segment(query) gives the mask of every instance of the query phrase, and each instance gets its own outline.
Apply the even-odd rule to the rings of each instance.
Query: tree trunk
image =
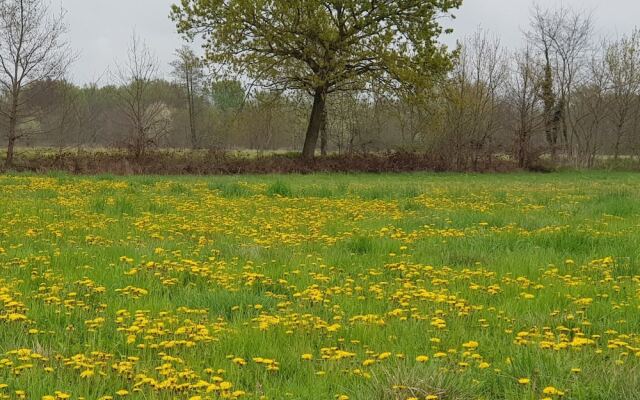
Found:
[[[525,127],[521,127],[518,136],[518,146],[517,153],[518,163],[519,167],[524,169],[528,168],[528,153],[529,155],[528,146],[528,133]]]
[[[196,151],[199,147],[199,143],[195,124],[195,118],[193,110],[193,103],[190,103],[189,108],[190,131],[192,149]]]
[[[614,161],[617,163],[619,159],[620,153],[620,148],[622,139],[623,131],[623,126],[622,124],[618,124],[617,128],[615,145],[614,146]]]
[[[328,152],[328,118],[326,106],[322,115],[322,120],[320,133],[321,151],[321,156],[327,156]]]
[[[199,148],[199,144],[195,120],[195,101],[194,96],[193,83],[188,79],[187,88],[188,105],[189,121],[190,137],[193,151]]]
[[[550,149],[552,161],[555,163],[557,158],[558,126],[557,117],[558,119],[557,106],[558,108],[556,97],[554,92],[553,77],[553,71],[550,59],[549,49],[545,49],[545,62],[544,75],[542,81],[542,93],[544,120],[544,126],[546,139]]]
[[[13,164],[15,148],[15,143],[17,139],[17,120],[18,104],[17,95],[14,94],[9,115],[8,138],[7,153],[5,163],[5,168],[11,168]]]
[[[566,157],[571,158],[574,154],[574,150],[572,140],[570,140],[569,136],[568,117],[567,112],[568,114],[567,104],[564,95],[560,99],[559,105],[560,119],[559,123],[562,131],[562,138],[564,146],[564,150],[566,154]]]
[[[310,160],[314,158],[324,113],[326,105],[326,88],[319,88],[315,90],[314,101],[309,123],[305,138],[305,142],[303,148],[302,157],[307,160]]]
[[[15,143],[15,139],[14,137],[10,137],[8,141],[7,152],[6,158],[5,165],[6,168],[10,168],[13,166],[14,152]]]
[[[141,159],[145,153],[146,147],[146,135],[143,128],[138,128],[137,136],[134,142],[134,157],[137,161]],[[142,122],[139,122],[141,127]]]

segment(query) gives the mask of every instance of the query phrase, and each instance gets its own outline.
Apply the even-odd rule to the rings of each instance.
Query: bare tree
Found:
[[[424,126],[422,117],[428,118],[430,116],[428,112],[428,103],[419,98],[410,94],[392,103],[394,117],[397,119],[400,137],[403,145],[414,148],[418,140],[424,133],[423,128]]]
[[[101,102],[103,96],[100,95],[100,91],[97,80],[87,85],[82,89],[79,110],[80,115],[79,117],[77,133],[75,140],[77,153],[81,153],[83,146],[95,144],[106,129],[104,125],[105,120],[106,108]]]
[[[23,98],[24,91],[35,82],[62,77],[75,57],[64,38],[67,31],[67,26],[64,21],[64,12],[60,12],[57,16],[51,16],[49,4],[42,0],[0,0],[0,85],[6,96],[6,103],[0,112],[2,118],[6,124],[7,150],[5,166],[10,168],[14,162],[15,145],[18,140],[32,133],[27,128],[21,130],[21,126],[30,126],[31,117]]]
[[[535,157],[534,140],[544,124],[544,105],[540,93],[539,86],[541,81],[530,48],[526,48],[514,56],[514,67],[510,79],[507,94],[507,100],[510,107],[511,127],[514,137],[514,153],[520,168],[529,168]]]
[[[634,119],[638,117],[638,96],[640,96],[640,30],[635,29],[629,36],[625,36],[607,46],[605,53],[606,72],[611,85],[611,110],[610,117],[614,132],[614,160],[618,160],[622,143],[631,127]]]
[[[197,124],[197,115],[199,111],[197,108],[197,101],[202,93],[204,77],[203,63],[189,47],[185,46],[176,51],[177,59],[171,63],[173,70],[172,74],[177,83],[182,86],[185,92],[189,122],[189,132],[192,148],[196,149],[201,146]]]
[[[486,32],[479,30],[475,35],[467,39],[463,44],[458,62],[452,74],[452,78],[445,91],[447,102],[445,113],[446,123],[442,125],[447,131],[444,139],[450,142],[457,168],[464,168],[466,163],[470,160],[475,168],[481,157],[490,156],[493,150],[490,146],[499,127],[500,98],[508,72],[508,67],[505,54],[498,39],[490,37]]]
[[[244,121],[247,128],[246,132],[248,135],[247,139],[251,148],[256,150],[259,155],[262,155],[266,150],[271,149],[275,131],[275,127],[276,121],[283,118],[278,118],[279,109],[282,107],[283,103],[282,93],[275,91],[257,91],[246,107],[249,112],[249,117]]]
[[[556,159],[560,127],[559,128],[561,111],[557,109],[557,104],[556,93],[554,89],[554,71],[552,62],[553,42],[552,38],[556,37],[560,28],[557,21],[551,18],[551,12],[543,10],[538,6],[535,6],[532,12],[531,21],[531,30],[526,33],[526,37],[533,46],[538,49],[543,58],[543,68],[544,72],[541,77],[540,92],[544,107],[544,116],[545,136],[551,152],[552,160]]]
[[[532,10],[531,24],[530,31],[525,34],[532,47],[537,48],[543,60],[544,73],[540,87],[545,109],[545,130],[552,157],[554,160],[561,140],[568,151],[572,152],[571,139],[571,134],[569,130],[570,108],[573,92],[587,64],[593,30],[593,23],[590,15],[578,10],[572,9],[562,5],[554,9],[543,9],[537,5]]]
[[[329,95],[328,112],[331,116],[327,121],[327,130],[333,134],[327,138],[337,150],[339,154],[352,154],[356,152],[358,147],[364,150],[370,144],[366,136],[367,131],[366,127],[369,119],[368,110],[369,104],[358,97],[357,93],[349,92],[337,92]]]
[[[51,109],[50,128],[57,139],[57,145],[59,153],[63,153],[66,147],[71,144],[74,139],[77,135],[73,133],[78,131],[80,127],[80,102],[79,93],[74,85],[66,81],[56,81],[52,83],[53,89],[50,93],[53,97],[46,100]]]
[[[605,123],[610,109],[609,104],[610,97],[607,92],[611,84],[608,79],[606,62],[602,56],[602,52],[595,52],[588,65],[588,80],[575,89],[574,98],[571,104],[572,117],[570,121],[575,143],[574,161],[578,166],[593,167],[599,152],[604,143],[604,137]]]
[[[115,78],[122,87],[118,92],[123,112],[128,120],[130,132],[128,146],[135,158],[140,158],[145,154],[149,147],[157,145],[159,140],[167,133],[170,121],[167,108],[153,99],[152,93],[153,84],[158,78],[158,61],[146,45],[134,33],[128,52],[127,64],[123,66],[118,66]]]

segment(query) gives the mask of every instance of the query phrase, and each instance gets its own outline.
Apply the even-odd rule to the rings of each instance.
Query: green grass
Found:
[[[628,173],[575,172],[554,174],[461,175],[449,174],[266,176],[220,177],[94,177],[10,175],[0,176],[0,398],[48,398],[83,398],[182,399],[197,398],[300,399],[447,399],[640,399],[640,175]]]

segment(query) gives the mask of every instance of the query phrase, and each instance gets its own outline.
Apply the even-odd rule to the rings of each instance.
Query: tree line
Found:
[[[186,39],[203,38],[204,56],[198,56],[188,45],[176,50],[171,76],[162,77],[160,64],[145,41],[133,34],[125,59],[100,81],[80,86],[68,79],[69,67],[78,56],[66,41],[65,12],[55,13],[44,0],[0,0],[0,128],[5,139],[7,168],[14,163],[15,153],[30,147],[82,152],[94,148],[120,149],[136,160],[164,148],[258,151],[301,151],[306,160],[320,154],[346,154],[397,151],[419,152],[443,159],[454,169],[472,169],[496,157],[508,158],[522,168],[532,168],[543,159],[591,168],[601,159],[640,159],[640,31],[636,30],[615,38],[598,37],[592,15],[563,5],[549,9],[533,6],[529,25],[523,29],[523,47],[511,51],[488,31],[480,30],[451,49],[439,40],[450,32],[442,26],[443,19],[463,4],[456,0],[370,2],[353,0],[256,2],[243,0],[208,2],[185,0],[172,8],[170,16]]]

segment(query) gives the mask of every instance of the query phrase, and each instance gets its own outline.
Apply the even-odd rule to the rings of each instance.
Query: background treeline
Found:
[[[140,119],[148,126],[145,130],[146,143],[141,145],[145,150],[139,149],[133,125],[131,111],[135,106],[128,103],[134,98],[128,86],[112,85],[93,85],[77,86],[65,80],[51,80],[39,82],[31,87],[24,95],[26,103],[39,116],[20,128],[30,132],[21,143],[27,147],[44,147],[66,150],[111,148],[142,153],[156,149],[235,149],[260,150],[293,149],[297,144],[296,132],[304,123],[306,110],[298,103],[307,99],[295,99],[280,93],[254,91],[248,96],[241,82],[233,80],[222,80],[199,87],[192,99],[188,99],[184,87],[178,82],[157,78],[146,84]]]
[[[366,90],[330,93],[320,139],[321,154],[345,155],[402,152],[420,154],[434,161],[439,167],[459,170],[482,169],[499,159],[524,168],[536,168],[543,164],[563,164],[579,167],[594,167],[605,161],[628,166],[640,162],[640,30],[614,38],[597,37],[592,17],[580,11],[563,7],[552,9],[534,8],[524,35],[524,47],[513,52],[502,46],[499,39],[482,30],[460,43],[453,70],[426,91],[404,88],[391,94],[371,81]],[[244,79],[230,77],[203,63],[188,46],[177,50],[171,77],[160,77],[158,64],[151,50],[134,36],[125,62],[106,75],[103,82],[79,86],[68,81],[61,57],[54,57],[43,73],[25,82],[17,95],[15,78],[1,78],[0,125],[8,151],[29,152],[25,148],[49,148],[63,154],[82,153],[92,149],[117,149],[135,161],[163,149],[202,149],[217,153],[231,150],[261,154],[299,150],[304,141],[311,100],[298,92],[260,89]],[[62,22],[56,20],[44,29],[60,36],[64,31]],[[72,50],[60,47],[57,54],[70,61],[74,56]]]

